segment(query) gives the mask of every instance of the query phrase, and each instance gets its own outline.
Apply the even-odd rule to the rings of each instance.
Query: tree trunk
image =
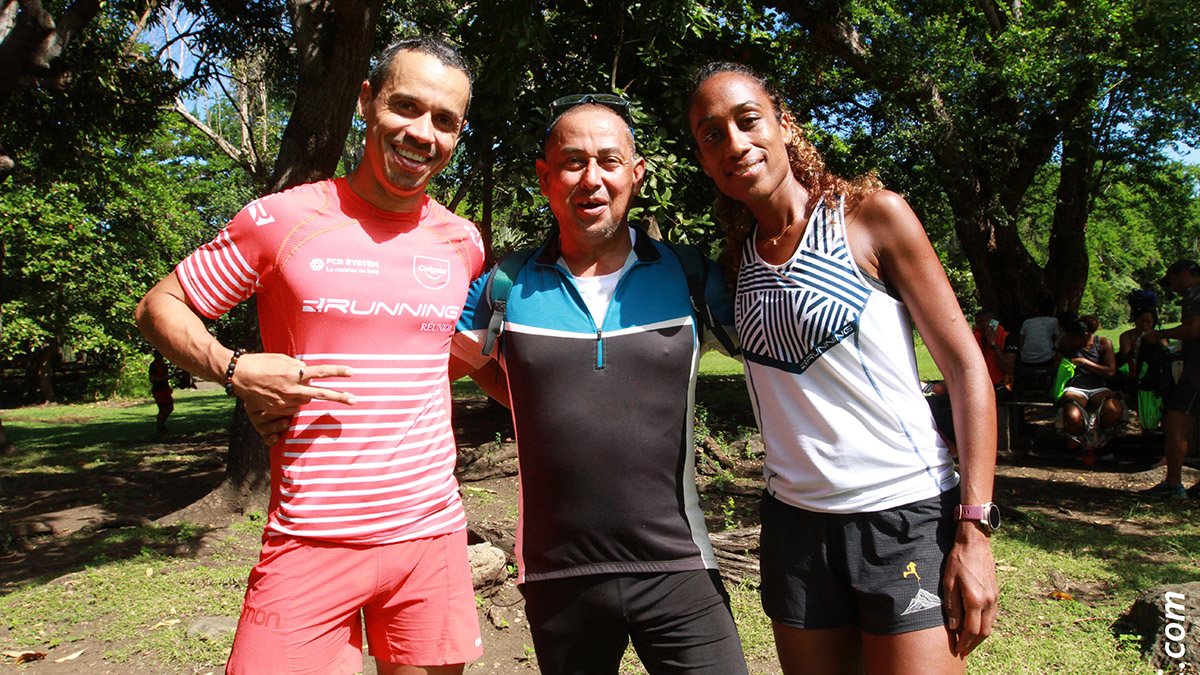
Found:
[[[368,71],[373,48],[375,28],[383,0],[290,0],[290,6],[299,64],[294,106],[282,139],[274,173],[267,187],[269,193],[332,176],[336,170],[351,123],[355,104]]]
[[[495,260],[495,255],[492,247],[493,233],[494,187],[495,182],[494,155],[491,142],[487,148],[479,155],[478,160],[481,164],[483,174],[482,183],[482,214],[480,220],[477,224],[484,246],[485,259],[484,264],[484,269],[490,269]]]
[[[100,0],[76,0],[63,10],[57,20],[42,4],[40,0],[0,0],[0,119],[4,118],[4,111],[17,88],[31,85],[35,79],[48,75],[54,62],[77,33],[100,11]],[[15,161],[0,147],[0,183],[15,169]]]
[[[383,0],[293,0],[291,5],[293,26],[300,62],[294,107],[282,140],[273,175],[265,192],[270,193],[332,176],[342,155],[361,85],[367,74],[373,49],[374,31]],[[270,488],[269,451],[250,423],[240,400],[233,415],[225,481],[219,488],[196,504],[169,518],[188,518],[222,507],[234,512],[266,506]],[[256,312],[252,333],[236,345],[255,351],[262,350]]]
[[[1049,254],[1046,268],[1047,286],[1059,302],[1059,310],[1078,311],[1087,280],[1089,268],[1086,233],[1095,166],[1095,145],[1092,135],[1090,118],[1084,117],[1064,133],[1062,164],[1049,244]]]

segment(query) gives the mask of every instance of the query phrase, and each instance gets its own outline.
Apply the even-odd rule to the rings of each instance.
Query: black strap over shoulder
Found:
[[[706,258],[694,244],[678,244],[662,241],[677,257],[684,272],[694,313],[701,320],[700,333],[702,339],[704,327],[710,330],[730,356],[737,356],[741,352],[722,325],[715,319],[707,302],[706,296],[709,268]]]
[[[484,288],[484,297],[492,311],[482,351],[483,355],[490,355],[499,336],[503,329],[507,301],[515,279],[520,270],[537,249],[532,247],[513,251],[502,257],[493,267]]]

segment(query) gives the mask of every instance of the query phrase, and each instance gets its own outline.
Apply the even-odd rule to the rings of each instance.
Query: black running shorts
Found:
[[[765,613],[776,622],[799,629],[830,629],[853,624],[866,633],[885,635],[898,634],[945,625],[941,594],[945,559],[954,542],[957,524],[953,514],[960,497],[957,487],[937,497],[880,512],[836,514],[809,511],[786,504],[765,492],[761,505],[761,598]]]
[[[1166,400],[1166,409],[1170,411],[1180,412],[1188,415],[1195,416],[1200,415],[1200,389],[1180,383],[1173,388]]]
[[[623,655],[630,640],[649,675],[669,674],[708,675],[743,675],[748,672],[726,592],[715,569],[676,572],[632,574],[602,574],[528,582],[522,586],[538,664],[543,675],[616,675]]]

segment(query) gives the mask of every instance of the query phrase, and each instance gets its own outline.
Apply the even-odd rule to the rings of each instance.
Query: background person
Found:
[[[472,82],[465,64],[449,45],[433,38],[408,38],[389,45],[362,85],[357,108],[365,123],[364,159],[349,176],[300,186],[250,203],[210,242],[193,253],[146,295],[136,311],[140,329],[169,359],[245,400],[251,416],[291,415],[289,427],[271,447],[271,498],[260,561],[252,570],[227,674],[361,673],[361,614],[380,675],[450,675],[482,652],[466,547],[465,518],[453,472],[457,455],[449,415],[448,352],[454,325],[470,282],[480,273],[484,254],[477,229],[426,195],[427,182],[447,165],[464,126]],[[265,354],[245,354],[222,345],[206,331],[202,318],[215,318],[256,293]],[[335,391],[318,385],[329,378],[345,378]]]
[[[1053,378],[1054,367],[1057,362],[1057,348],[1059,336],[1059,322],[1054,313],[1054,301],[1049,298],[1044,298],[1037,303],[1037,315],[1025,319],[1020,327],[1018,342],[1019,352],[1014,371],[1014,390],[1019,393],[1028,393],[1032,389],[1043,391]]]
[[[1080,317],[1069,312],[1058,317],[1062,333],[1059,348],[1064,358],[1074,365],[1074,375],[1067,382],[1059,401],[1063,409],[1064,427],[1072,443],[1082,446],[1084,463],[1089,465],[1095,462],[1094,449],[1103,443],[1102,433],[1120,424],[1124,414],[1124,405],[1116,391],[1109,386],[1109,381],[1116,373],[1116,355],[1110,340],[1096,333],[1099,327],[1098,318],[1090,315]]]
[[[717,62],[697,72],[687,113],[700,164],[721,192],[716,211],[727,233],[726,263],[737,273],[736,317],[750,391],[766,449],[761,545],[762,602],[771,620],[784,673],[948,673],[963,673],[965,658],[991,631],[996,609],[997,586],[988,528],[977,520],[955,520],[960,501],[968,518],[992,511],[991,501],[996,442],[993,392],[982,357],[920,222],[899,196],[881,189],[872,177],[853,182],[833,176],[766,81],[743,65]],[[963,477],[936,429],[916,377],[909,313],[950,387]]]
[[[976,312],[972,329],[972,335],[978,345],[988,370],[988,374],[994,388],[998,390],[1005,387],[1007,381],[1011,379],[1014,370],[1015,358],[1011,352],[1006,351],[1006,344],[1010,336],[1007,330],[1001,325],[993,311],[989,309],[981,309]]]
[[[1167,270],[1161,281],[1162,286],[1181,297],[1181,324],[1172,328],[1144,333],[1143,340],[1177,339],[1182,342],[1183,370],[1179,380],[1167,399],[1164,417],[1166,473],[1164,481],[1140,493],[1148,497],[1186,498],[1188,494],[1182,483],[1182,466],[1188,452],[1188,438],[1196,415],[1200,413],[1200,266],[1193,260],[1177,260]]]
[[[167,429],[165,422],[174,409],[173,394],[170,384],[170,368],[157,349],[153,353],[153,358],[148,370],[148,376],[150,383],[152,396],[157,406],[156,429],[158,433],[165,433]]]
[[[1147,333],[1157,330],[1159,321],[1156,308],[1146,308],[1135,311],[1133,327],[1121,333],[1119,337],[1116,359],[1121,377],[1121,389],[1135,402],[1140,426],[1145,432],[1157,429],[1161,422],[1163,411],[1163,400],[1174,387],[1172,368],[1173,357],[1168,340],[1160,337],[1154,341],[1146,337]]]

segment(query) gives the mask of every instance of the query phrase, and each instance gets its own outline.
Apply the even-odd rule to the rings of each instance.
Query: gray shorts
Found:
[[[1108,393],[1113,396],[1117,395],[1111,388],[1107,387],[1091,388],[1092,389],[1073,387],[1066,387],[1063,393],[1072,392],[1077,393],[1083,396],[1089,401],[1095,396],[1102,393]]]
[[[768,617],[787,626],[803,629],[827,629],[856,624],[863,632],[882,635],[899,634],[945,625],[941,594],[945,560],[954,542],[957,525],[953,512],[960,498],[956,487],[937,497],[879,512],[836,514],[808,511],[784,503],[765,492],[761,504],[760,568],[762,605]]]

